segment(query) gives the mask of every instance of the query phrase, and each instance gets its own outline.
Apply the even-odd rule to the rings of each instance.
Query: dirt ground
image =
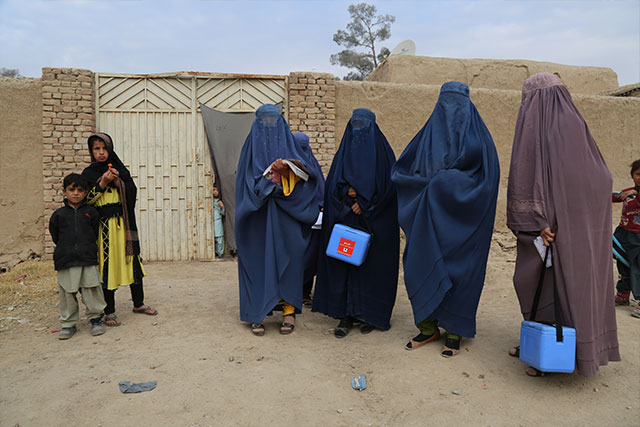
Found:
[[[640,347],[640,320],[630,317],[630,307],[617,308],[620,345],[623,361],[602,367],[598,376],[586,379],[576,374],[557,374],[538,379],[525,376],[523,363],[507,355],[507,349],[518,342],[520,316],[511,281],[515,254],[507,235],[495,234],[478,315],[478,337],[463,341],[463,352],[451,360],[440,357],[441,342],[408,353],[403,346],[416,331],[401,278],[390,331],[361,335],[357,329],[340,341],[329,332],[338,322],[306,309],[298,318],[294,334],[287,336],[278,334],[279,315],[267,320],[265,337],[254,337],[238,317],[237,264],[233,261],[147,264],[146,300],[161,312],[156,318],[132,313],[129,291],[122,288],[117,294],[117,307],[123,326],[108,329],[105,335],[92,338],[84,316],[73,339],[60,342],[51,330],[59,327],[55,305],[49,305],[44,314],[27,311],[18,322],[4,301],[0,301],[0,319],[13,325],[0,331],[0,426],[205,426],[426,425],[531,426],[640,426]],[[121,394],[118,381],[158,381],[156,390],[138,394]],[[351,378],[365,373],[369,386],[359,393],[351,388]]]

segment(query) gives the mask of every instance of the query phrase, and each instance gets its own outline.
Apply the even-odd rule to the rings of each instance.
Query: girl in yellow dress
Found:
[[[133,313],[157,315],[157,310],[145,304],[142,279],[145,274],[140,257],[140,248],[134,211],[137,189],[130,173],[114,151],[112,138],[107,133],[95,133],[88,138],[88,145],[92,163],[81,173],[93,184],[86,201],[98,210],[100,217],[98,244],[98,267],[103,279],[104,294],[106,303],[105,314],[105,324],[112,327],[121,325],[115,313],[115,290],[121,286],[129,286],[133,303]]]

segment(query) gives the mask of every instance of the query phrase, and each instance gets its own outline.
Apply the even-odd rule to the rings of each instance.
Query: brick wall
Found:
[[[294,72],[289,74],[289,124],[292,132],[303,132],[309,136],[310,145],[325,174],[328,173],[334,154],[337,149],[335,141],[335,83],[333,75],[325,73]]]
[[[64,175],[73,172],[80,173],[89,163],[90,159],[86,143],[87,137],[94,131],[96,122],[95,117],[94,74],[88,70],[65,68],[42,68],[42,102],[43,112],[42,125],[43,147],[43,182],[45,241],[45,258],[52,259],[54,246],[48,231],[48,224],[51,214],[61,206],[63,198],[61,190]]]

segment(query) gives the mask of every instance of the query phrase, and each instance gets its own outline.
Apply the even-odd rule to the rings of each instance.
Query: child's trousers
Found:
[[[215,247],[215,253],[217,257],[222,257],[224,254],[225,247],[224,240],[224,236],[216,236],[214,237]]]
[[[77,324],[79,317],[79,307],[77,299],[77,292],[81,292],[83,302],[86,307],[86,313],[90,319],[102,317],[102,313],[106,305],[101,284],[101,280],[96,266],[76,266],[58,271],[59,296],[60,304],[60,321],[63,328],[73,327]]]
[[[75,326],[79,319],[79,306],[77,298],[77,293],[71,293],[67,292],[59,285],[60,307],[61,316],[60,314],[61,327],[66,328]],[[104,301],[103,291],[101,286],[87,288],[81,288],[82,301],[86,307],[86,313],[89,319],[100,318],[106,305]]]

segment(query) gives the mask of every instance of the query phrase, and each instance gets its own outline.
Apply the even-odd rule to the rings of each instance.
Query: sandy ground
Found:
[[[630,307],[617,308],[622,361],[602,368],[598,376],[586,379],[576,374],[558,374],[536,379],[524,375],[525,364],[507,355],[507,349],[518,342],[520,316],[511,281],[515,255],[506,236],[495,235],[478,316],[478,337],[463,341],[463,351],[450,360],[439,356],[441,342],[408,353],[403,346],[415,333],[410,306],[401,279],[390,331],[362,335],[356,328],[342,341],[329,334],[337,321],[305,309],[292,336],[278,334],[279,315],[267,320],[266,336],[254,337],[238,317],[237,264],[233,261],[147,264],[146,301],[160,309],[157,318],[133,314],[127,289],[117,292],[117,311],[124,324],[99,337],[90,336],[86,319],[82,318],[78,333],[68,341],[59,341],[50,330],[59,327],[55,310],[16,326],[0,334],[0,426],[220,426],[373,425],[584,426],[640,426],[639,338],[640,320],[630,317]],[[136,382],[158,380],[157,389],[142,394],[122,394],[117,383],[124,380]],[[366,374],[369,388],[360,392],[351,389],[351,377]]]

